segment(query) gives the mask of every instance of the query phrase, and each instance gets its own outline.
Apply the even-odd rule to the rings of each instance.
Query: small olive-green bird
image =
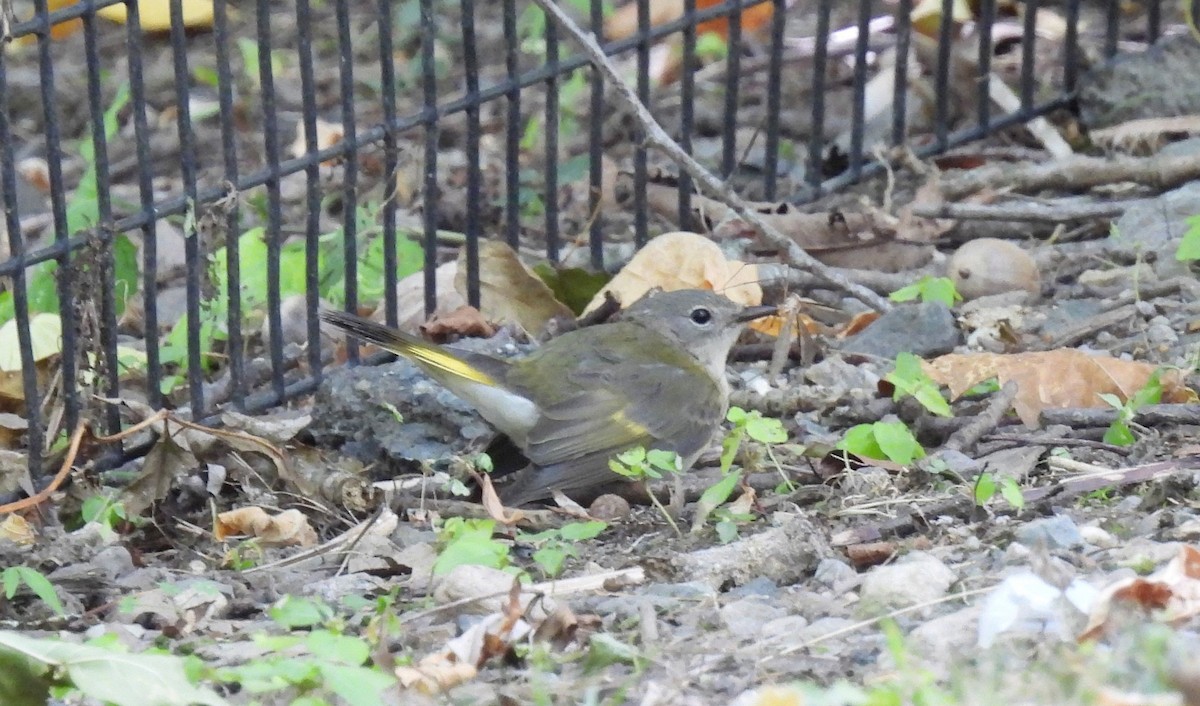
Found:
[[[553,339],[527,357],[510,360],[446,348],[346,312],[322,311],[323,320],[361,339],[412,360],[431,377],[476,408],[482,417],[508,437],[530,462],[500,494],[505,505],[514,506],[549,497],[556,489],[569,495],[623,479],[609,468],[609,460],[632,447],[668,450],[678,454],[686,471],[709,443],[726,415],[729,390],[724,374],[727,356],[746,323],[776,311],[772,306],[745,307],[707,290],[681,290],[647,295],[622,312],[620,320],[571,331]]]

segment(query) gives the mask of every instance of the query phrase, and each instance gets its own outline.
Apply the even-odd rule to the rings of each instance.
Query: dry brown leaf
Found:
[[[1093,142],[1108,149],[1118,149],[1130,152],[1155,152],[1172,137],[1200,135],[1200,114],[1174,117],[1155,117],[1128,121],[1111,127],[1089,131],[1089,136]]]
[[[562,318],[574,321],[574,314],[566,305],[558,301],[549,287],[519,259],[518,254],[503,241],[481,241],[479,248],[480,312],[486,320],[498,323],[516,323],[532,335],[540,335],[551,319]],[[465,250],[459,256],[454,288],[465,298],[467,292]]]
[[[493,486],[490,475],[482,473],[479,477],[482,492],[481,503],[488,514],[492,519],[505,525],[514,525],[524,518],[524,513],[518,509],[508,510],[503,504]]]
[[[318,150],[329,149],[342,141],[344,137],[344,126],[317,118],[315,125],[316,138],[315,143]],[[304,121],[300,121],[297,126],[295,139],[290,147],[291,156],[298,159],[307,153],[307,136]],[[330,166],[337,160],[326,160],[322,162],[322,166]]]
[[[426,656],[413,667],[404,666],[396,668],[395,673],[402,687],[430,695],[439,693],[472,679],[483,665],[491,659],[507,655],[517,641],[522,640],[533,632],[533,628],[524,618],[522,605],[520,600],[521,588],[519,581],[514,579],[507,602],[499,612],[491,614],[473,625],[461,635],[449,641],[441,651]]]
[[[217,514],[213,532],[215,538],[220,542],[232,535],[247,535],[258,539],[261,544],[272,546],[314,546],[317,541],[317,534],[309,524],[306,516],[297,509],[289,509],[272,516],[259,506],[249,506]]]
[[[1184,545],[1180,550],[1179,554],[1162,569],[1146,577],[1132,577],[1115,582],[1103,590],[1093,605],[1086,628],[1080,636],[1080,640],[1094,639],[1103,633],[1109,626],[1110,617],[1115,604],[1122,603],[1138,607],[1148,612],[1162,611],[1158,618],[1170,624],[1178,624],[1200,613],[1200,549]]]
[[[1006,354],[978,353],[945,355],[931,361],[923,361],[923,369],[933,380],[949,387],[953,400],[980,382],[995,378],[1001,387],[1010,380],[1017,382],[1018,391],[1014,406],[1016,413],[1028,427],[1037,427],[1042,409],[1051,408],[1086,408],[1107,406],[1099,394],[1114,394],[1124,400],[1144,386],[1158,366],[1140,362],[1119,360],[1103,354],[1089,354],[1076,349],[1061,349],[1053,351]],[[1165,370],[1161,376],[1164,402],[1185,402],[1195,399],[1195,393],[1183,386],[1179,371]]]
[[[22,546],[32,545],[37,537],[37,533],[29,522],[21,515],[14,513],[9,513],[0,524],[0,539],[6,540]]]
[[[917,218],[903,222],[882,212],[831,211],[806,213],[787,201],[774,202],[753,202],[749,204],[759,217],[790,238],[816,259],[829,266],[895,272],[922,266],[930,260],[935,250],[931,242],[942,232],[931,219],[924,219],[917,228]],[[776,249],[767,242],[759,240],[756,230],[720,201],[694,194],[690,220],[680,226],[710,233],[715,240],[738,238],[753,239],[765,249]],[[678,218],[678,180],[672,175],[657,171],[646,186],[647,207],[674,223]],[[623,205],[632,198],[632,179],[626,178],[618,181],[616,196]]]
[[[653,289],[660,288],[665,291],[685,289],[703,289],[715,291],[738,303],[749,306],[759,305],[762,301],[762,290],[758,282],[758,271],[755,265],[728,259],[715,243],[701,234],[688,232],[671,232],[654,238],[634,256],[610,282],[595,295],[584,311],[585,315],[604,304],[606,293],[611,293],[625,308]]]
[[[443,343],[453,337],[468,337],[489,338],[495,334],[495,329],[483,316],[478,310],[471,306],[463,305],[443,316],[436,316],[429,321],[420,325],[419,329],[423,335],[434,342]]]

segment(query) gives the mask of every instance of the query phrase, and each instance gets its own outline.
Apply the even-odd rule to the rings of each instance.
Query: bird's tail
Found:
[[[320,314],[322,320],[356,337],[396,354],[405,356],[424,367],[436,378],[447,376],[491,386],[497,385],[490,375],[444,348],[427,342],[415,336],[349,313],[324,309]]]

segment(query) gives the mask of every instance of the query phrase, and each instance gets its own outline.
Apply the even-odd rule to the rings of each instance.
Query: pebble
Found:
[[[849,354],[859,354],[894,359],[900,352],[910,352],[918,356],[927,357],[950,352],[962,341],[962,335],[952,311],[942,304],[934,302],[899,305],[875,321],[862,331],[846,340],[841,346],[841,352]]]
[[[849,564],[838,559],[829,558],[821,560],[815,571],[814,581],[827,587],[836,593],[842,593],[858,586],[862,578]]]
[[[742,637],[748,637],[758,635],[763,629],[765,623],[784,617],[787,613],[784,609],[760,597],[755,596],[734,601],[720,608],[720,618],[722,623],[729,632],[735,636]]]
[[[1079,528],[1081,538],[1088,544],[1103,549],[1109,549],[1118,545],[1119,540],[1110,533],[1102,528],[1094,525],[1088,525]]]
[[[760,633],[763,640],[772,642],[774,647],[784,647],[799,643],[798,635],[809,625],[809,621],[801,615],[787,615],[767,622],[763,625]]]
[[[1032,520],[1017,528],[1014,535],[1017,540],[1030,547],[1044,546],[1049,549],[1068,549],[1081,547],[1084,543],[1083,537],[1074,521],[1066,515],[1057,515],[1053,517]]]
[[[731,597],[740,598],[759,596],[766,598],[774,598],[778,593],[778,587],[776,583],[770,579],[765,577],[758,577],[730,590],[727,595]]]
[[[956,578],[955,574],[938,558],[923,552],[914,552],[895,564],[873,568],[864,578],[861,589],[861,598],[864,604],[886,608],[906,607],[939,599],[945,595]]]

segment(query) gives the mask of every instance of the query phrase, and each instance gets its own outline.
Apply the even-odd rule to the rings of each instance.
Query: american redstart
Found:
[[[412,360],[430,376],[476,408],[482,417],[506,435],[530,462],[500,494],[505,505],[514,506],[548,497],[557,489],[569,495],[623,479],[609,468],[609,461],[629,448],[663,449],[677,453],[687,471],[712,439],[727,411],[729,391],[724,364],[745,323],[777,311],[775,306],[745,307],[709,290],[681,290],[648,294],[620,314],[619,320],[570,331],[553,339],[528,356],[510,360],[446,348],[352,314],[323,310],[323,320],[361,339]]]

